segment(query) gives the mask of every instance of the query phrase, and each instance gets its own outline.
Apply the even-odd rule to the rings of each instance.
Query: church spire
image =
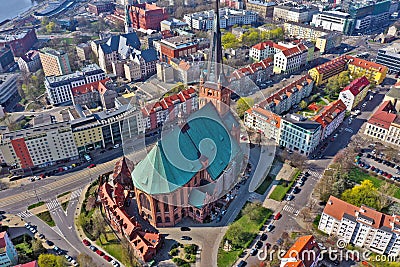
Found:
[[[217,83],[221,75],[225,82],[225,76],[223,72],[222,65],[222,49],[221,34],[220,27],[219,4],[219,0],[215,0],[214,14],[212,34],[210,50],[209,59],[208,57],[207,79],[208,81]]]

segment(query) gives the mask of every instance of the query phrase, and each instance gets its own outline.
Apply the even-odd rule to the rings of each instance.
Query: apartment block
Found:
[[[322,125],[322,131],[321,140],[325,139],[329,136],[340,126],[344,119],[345,118],[346,106],[340,99],[331,103],[323,109],[321,113],[313,117],[312,120],[316,121]]]
[[[19,78],[19,74],[12,73],[8,73],[6,74],[0,74],[0,105],[7,111],[12,110],[19,101],[21,99],[18,93],[18,89],[17,82]]]
[[[18,255],[16,250],[12,242],[7,233],[7,232],[3,231],[5,232],[0,232],[0,266],[5,267],[10,267],[16,265],[18,262]]]
[[[347,69],[347,61],[345,57],[346,56],[342,56],[320,65],[310,70],[309,69],[309,74],[313,79],[314,80],[316,85],[320,85],[323,84],[327,82],[329,78],[334,77]]]
[[[318,13],[318,9],[314,7],[298,6],[294,6],[290,4],[288,5],[279,5],[274,7],[273,15],[273,19],[277,21],[290,21],[300,23],[306,23],[311,21],[314,14]]]
[[[235,25],[251,25],[257,21],[257,13],[252,11],[246,10],[238,10],[230,8],[222,8],[219,10],[220,22],[220,28],[225,29]],[[207,31],[212,29],[213,25],[214,17],[214,13],[213,9],[208,11],[205,11],[188,14],[185,14],[183,20],[188,24],[191,29]]]
[[[15,165],[23,169],[35,167],[43,167],[50,166],[63,160],[72,160],[78,158],[78,154],[71,129],[70,123],[65,122],[60,123],[56,123],[34,126],[30,128],[12,132],[4,133],[1,137],[1,142],[0,149],[2,152],[6,163],[10,165]]]
[[[7,71],[15,64],[14,57],[11,50],[9,46],[8,45],[0,49],[0,73],[3,73]]]
[[[257,44],[251,47],[249,52],[249,56],[253,59],[257,61],[260,61],[269,57],[273,57],[277,50],[283,49],[283,47],[279,47],[278,45],[271,41],[266,41]]]
[[[244,118],[244,122],[245,126],[258,132],[262,133],[265,137],[275,141],[277,143],[279,143],[279,136],[281,124],[281,117],[278,115],[270,111],[260,107],[253,107],[245,112]]]
[[[191,37],[179,36],[168,38],[160,41],[160,49],[161,61],[169,63],[172,58],[182,58],[187,57],[197,52],[198,48],[198,43]]]
[[[389,72],[392,73],[400,73],[400,44],[396,43],[393,44],[386,48],[379,49],[376,59],[376,62],[383,65],[387,67]]]
[[[347,67],[351,74],[353,74],[359,77],[360,76],[365,76],[370,82],[374,82],[377,84],[381,84],[386,77],[387,71],[388,73],[388,68],[383,65],[377,63],[354,57],[346,55],[346,59],[348,60],[348,63]]]
[[[104,71],[96,64],[92,64],[84,67],[80,71],[70,74],[59,76],[49,76],[45,78],[45,85],[46,89],[50,102],[55,105],[66,104],[71,103],[73,97],[71,89],[79,86],[94,82],[105,79],[106,75]]]
[[[397,100],[395,101],[385,100],[379,107],[367,122],[364,134],[377,140],[396,147],[400,147],[400,117],[396,108]]]
[[[141,29],[146,30],[150,29],[155,30],[161,30],[161,24],[160,26],[161,21],[168,19],[168,13],[166,9],[167,8],[159,7],[155,4],[143,3],[137,3],[130,6],[129,11],[130,18],[134,29]]]
[[[281,261],[280,267],[315,267],[319,266],[320,255],[321,249],[312,235],[308,235],[306,236],[302,236],[298,238],[295,242],[288,250],[282,258]]]
[[[101,105],[105,109],[110,109],[115,107],[115,98],[119,95],[106,84],[112,81],[108,78],[103,80],[102,80],[75,87],[74,86],[71,90],[73,98],[72,101],[74,105],[86,106],[89,108],[95,108]]]
[[[47,48],[40,49],[39,52],[40,59],[45,76],[57,76],[64,75],[68,74],[72,72],[71,69],[69,61],[68,54],[63,51],[57,51],[53,49],[49,48],[45,47]]]
[[[273,17],[274,7],[278,5],[274,2],[270,2],[259,0],[249,0],[247,1],[246,2],[246,10],[257,12],[260,17],[265,18],[269,18]]]
[[[330,235],[337,236],[345,242],[350,243],[356,246],[365,248],[379,254],[384,254],[394,256],[398,256],[400,251],[400,216],[395,214],[391,215],[384,214],[364,205],[360,207],[357,207],[333,196],[330,196],[321,216],[318,229]]]
[[[279,144],[280,145],[301,154],[308,155],[314,151],[318,145],[321,139],[322,127],[320,123],[313,121],[307,119],[297,114],[289,114],[282,116],[281,121]]]
[[[258,106],[271,111],[276,114],[280,115],[288,111],[295,105],[299,103],[303,99],[309,96],[311,93],[314,83],[310,76],[306,75],[284,87],[275,93],[270,96],[265,100],[259,103]]]
[[[339,93],[339,99],[343,102],[346,107],[347,110],[350,111],[355,107],[365,98],[368,93],[368,90],[370,82],[369,83],[368,79],[364,76],[354,80]]]
[[[0,33],[0,47],[3,47],[7,45],[11,48],[14,57],[20,57],[24,55],[27,51],[31,50],[34,44],[38,41],[34,27],[30,29],[18,29],[8,30]]]
[[[76,51],[77,55],[80,60],[85,61],[90,59],[90,57],[92,50],[91,45],[87,43],[81,43],[76,46]]]
[[[320,51],[321,54],[325,53],[336,48],[340,46],[342,41],[342,34],[340,33],[335,32],[331,32],[327,34],[319,37],[317,37],[315,45]]]
[[[35,72],[41,68],[42,68],[39,52],[36,50],[30,50],[24,55],[19,58],[17,62],[20,70],[24,73],[31,73]]]
[[[308,63],[309,59],[309,49],[312,49],[311,53],[313,58],[314,49],[314,45],[309,41],[309,47],[307,47],[302,43],[297,44],[293,45],[285,45],[289,48],[278,52],[274,56],[274,73],[282,74],[281,73],[289,74],[301,69]]]

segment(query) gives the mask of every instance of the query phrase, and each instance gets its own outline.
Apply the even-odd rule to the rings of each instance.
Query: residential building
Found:
[[[347,58],[348,63],[347,67],[350,72],[351,75],[354,75],[358,77],[363,76],[365,76],[370,82],[374,82],[376,84],[381,84],[386,77],[387,71],[388,73],[388,68],[383,65],[373,62],[351,56],[346,55],[346,60]]]
[[[170,83],[174,81],[174,70],[172,66],[171,65],[164,62],[159,62],[161,63],[157,63],[157,78],[161,81],[168,83]]]
[[[318,266],[321,250],[315,239],[312,235],[303,236],[299,237],[293,245],[288,250],[282,258],[281,261],[280,267],[316,267]]]
[[[19,168],[26,169],[34,167],[44,167],[52,165],[65,160],[72,160],[78,158],[78,152],[76,147],[71,129],[71,125],[67,122],[63,122],[59,123],[52,123],[44,125],[33,126],[33,127],[16,131],[5,133],[1,136],[1,143],[0,148],[7,164],[11,165],[15,165]]]
[[[83,61],[89,60],[91,55],[92,49],[90,45],[91,44],[85,43],[81,43],[76,46],[76,50],[78,58]]]
[[[309,74],[313,79],[314,80],[316,85],[320,85],[325,83],[327,82],[329,78],[334,77],[347,69],[347,61],[345,56],[341,56],[318,66],[310,70],[309,69]]]
[[[161,31],[173,31],[177,29],[184,29],[188,27],[188,25],[186,22],[179,20],[175,18],[170,18],[160,22],[161,27]]]
[[[368,90],[370,82],[369,83],[368,79],[364,76],[354,80],[339,93],[339,99],[342,100],[345,105],[347,110],[350,111],[360,103],[365,97],[368,93]]]
[[[235,25],[251,25],[257,21],[257,13],[252,11],[244,10],[239,10],[228,8],[222,8],[219,10],[220,28],[225,29]],[[212,29],[213,25],[214,17],[214,10],[208,10],[210,11],[205,11],[188,14],[185,14],[183,20],[188,24],[191,29],[207,31]]]
[[[346,243],[352,244],[358,247],[362,247],[376,253],[394,256],[398,256],[400,251],[400,216],[395,214],[391,215],[384,214],[364,205],[358,207],[348,203],[333,196],[330,196],[321,216],[318,229],[327,234],[338,237]]]
[[[283,49],[283,47],[278,47],[274,42],[270,41],[265,41],[252,46],[249,52],[249,55],[253,60],[260,61],[269,57],[273,57],[273,56],[276,52],[276,50],[280,48]]]
[[[4,31],[0,34],[0,47],[3,47],[7,45],[11,48],[14,57],[20,57],[30,50],[34,44],[38,41],[34,27],[31,29],[16,29]]]
[[[311,25],[316,27],[320,27],[326,30],[335,31],[348,35],[353,34],[355,23],[354,19],[351,18],[350,14],[344,12],[338,11],[324,11],[314,15],[312,19]]]
[[[307,47],[302,43],[294,45],[290,45],[287,49],[277,52],[274,56],[274,72],[279,74],[283,73],[287,74],[292,73],[304,67],[308,62],[309,48],[312,48],[312,57],[314,50],[314,46]]]
[[[27,262],[29,263],[19,264],[12,267],[39,267],[37,261],[35,260],[36,261]]]
[[[100,1],[97,1],[93,3],[88,3],[88,7],[87,8],[89,12],[98,16],[100,14],[106,12],[111,12],[113,11],[115,7],[115,3],[110,1],[104,0]]]
[[[266,58],[259,62],[254,63],[247,66],[234,71],[230,76],[230,88],[240,95],[244,95],[246,92],[253,91],[257,91],[261,85],[266,83],[270,78],[273,73],[273,60],[270,58]]]
[[[289,5],[279,5],[274,7],[273,15],[273,19],[277,21],[290,21],[300,23],[306,23],[311,21],[314,14],[318,13],[318,9],[314,7],[298,6],[294,6],[291,4],[287,4]]]
[[[376,59],[376,63],[382,64],[383,65],[387,67],[389,72],[392,73],[396,73],[394,74],[400,73],[400,44],[398,43],[394,43],[388,47],[384,48],[378,50],[378,53]]]
[[[198,48],[198,43],[191,37],[177,36],[175,37],[168,38],[160,41],[160,60],[164,62],[170,63],[172,58],[180,58],[187,57],[197,52]]]
[[[335,101],[324,107],[324,108],[321,113],[313,117],[312,120],[316,121],[322,125],[322,131],[321,140],[325,139],[329,136],[340,126],[344,119],[347,108],[343,101],[339,99],[339,100]]]
[[[97,45],[91,45],[97,47],[98,58],[99,60],[99,65],[104,71],[111,72],[112,70],[112,63],[121,60],[128,59],[132,53],[133,49],[140,50],[141,46],[140,40],[135,32],[130,33],[117,35],[114,35],[110,37],[103,42]]]
[[[181,82],[185,84],[186,85],[190,84],[194,84],[200,82],[200,75],[202,67],[204,67],[204,62],[202,61],[195,61],[183,60],[172,58],[170,62],[170,64],[174,70],[174,81]]]
[[[87,117],[89,118],[84,118],[71,121],[71,128],[73,133],[73,137],[79,154],[86,153],[86,152],[94,149],[105,148],[105,143],[103,138],[102,127],[101,123],[97,121],[95,117]]]
[[[128,244],[133,247],[133,254],[142,261],[147,262],[152,260],[155,256],[157,251],[161,246],[162,236],[158,233],[143,230],[140,224],[135,220],[134,216],[129,215],[125,209],[125,202],[126,198],[123,186],[118,183],[110,184],[106,182],[99,186],[99,196],[103,207],[105,211],[105,214],[109,221],[112,228],[116,231],[120,233],[128,240]],[[129,176],[126,172],[122,175]]]
[[[368,120],[364,134],[377,140],[396,147],[400,147],[400,117],[398,114],[398,109],[396,109],[396,105],[398,101],[398,97],[395,101],[385,100]]]
[[[160,26],[161,21],[168,19],[168,13],[166,9],[157,6],[156,4],[143,3],[141,4],[133,4],[130,8],[130,12],[129,12],[132,25],[134,29],[138,29],[149,30],[147,29],[156,30],[161,30],[161,24]]]
[[[246,3],[246,10],[257,12],[260,17],[263,18],[269,18],[273,17],[274,7],[278,5],[276,3],[271,1],[271,2],[259,0],[247,0]]]
[[[19,75],[14,73],[9,73],[7,74],[0,74],[0,105],[7,111],[11,111],[20,100],[21,99],[19,95],[18,90],[17,82],[19,78]]]
[[[244,2],[241,0],[222,0],[221,3],[222,4],[226,6],[227,7],[233,8],[236,9],[243,9],[244,7]]]
[[[47,47],[40,50],[39,49],[39,53],[40,59],[45,76],[57,76],[64,75],[68,74],[72,72],[69,61],[68,54],[63,51],[57,51],[53,49]]]
[[[284,27],[285,34],[289,35],[289,36],[294,38],[310,40],[312,41],[316,41],[318,37],[320,37],[328,34],[332,32],[331,31],[316,27],[307,24],[292,22],[285,22],[284,25],[283,23]]]
[[[290,110],[293,106],[298,104],[303,99],[310,95],[313,88],[314,83],[310,76],[306,75],[286,86],[279,90],[275,93],[270,96],[265,100],[259,103],[258,106],[267,110],[269,110],[276,114],[280,115]]]
[[[95,64],[84,66],[80,71],[70,74],[59,76],[49,76],[45,78],[45,85],[48,97],[51,103],[55,105],[70,103],[73,99],[71,89],[75,87],[105,79],[106,76],[103,70]]]
[[[279,143],[279,136],[281,124],[281,117],[278,115],[270,111],[260,107],[256,106],[246,111],[244,115],[244,125],[249,128],[261,133],[267,138],[276,142]]]
[[[317,37],[315,45],[315,47],[319,49],[321,54],[325,53],[334,49],[340,46],[342,41],[342,34],[337,32],[332,32],[325,35],[318,37]]]
[[[179,111],[182,110],[186,114],[190,114],[197,110],[198,110],[198,97],[195,90],[193,88],[189,88],[178,93],[164,98],[160,101],[146,105],[142,110],[146,127],[146,130],[150,131],[162,126],[167,119],[170,120],[177,118]]]
[[[32,73],[42,68],[41,59],[40,61],[39,51],[35,50],[30,50],[24,55],[19,58],[17,62],[20,70],[24,73]]]
[[[385,95],[383,101],[387,101],[387,100],[391,101],[394,106],[395,106],[396,110],[400,110],[400,101],[398,101],[400,98],[400,81],[398,81],[394,86],[389,89],[389,90]]]
[[[119,95],[113,90],[107,88],[107,83],[111,81],[108,77],[107,79],[102,80],[71,88],[73,98],[72,100],[74,105],[86,106],[89,108],[95,108],[100,105],[105,109],[110,109],[115,107],[115,98]]]
[[[13,244],[6,231],[2,232],[0,232],[0,266],[5,267],[10,267],[16,265],[18,262],[18,255],[16,250]]]
[[[294,151],[308,156],[311,153],[316,149],[321,139],[322,130],[322,126],[317,122],[309,120],[297,114],[288,114],[281,117],[281,122],[279,144],[280,145]]]
[[[13,55],[11,50],[9,46],[4,46],[4,47],[0,49],[0,73],[3,73],[8,71],[15,63]]]

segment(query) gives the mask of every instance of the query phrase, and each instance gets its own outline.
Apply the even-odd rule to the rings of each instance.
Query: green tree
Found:
[[[67,265],[66,262],[65,258],[62,256],[58,256],[51,254],[41,254],[40,256],[39,254],[38,263],[39,267],[63,267]]]
[[[251,220],[253,220],[258,221],[262,219],[263,214],[262,210],[262,206],[260,202],[256,202],[248,204],[247,204],[242,211],[243,216],[244,215],[247,214]]]
[[[373,183],[369,180],[364,180],[360,185],[356,185],[351,189],[344,191],[342,195],[342,199],[347,202],[356,206],[359,206],[364,205],[377,209],[378,211],[380,206],[379,203],[380,199],[378,190],[374,187]]]
[[[248,232],[244,231],[240,225],[238,224],[232,224],[227,231],[225,237],[231,242],[232,246],[236,247],[240,247],[243,246],[243,243],[246,242],[251,234]]]
[[[136,257],[134,256],[134,252],[131,244],[124,238],[121,241],[122,248],[121,253],[122,261],[123,263],[124,261],[125,265],[129,265],[133,267],[136,267],[140,266],[140,265]]]
[[[77,257],[77,261],[79,265],[79,266],[84,267],[91,267],[95,265],[92,258],[88,255],[84,253],[80,253]]]
[[[38,258],[39,256],[40,255],[46,253],[47,250],[44,247],[41,240],[37,239],[33,239],[31,245],[32,243],[32,249],[34,258]]]
[[[350,72],[348,71],[345,71],[341,72],[338,76],[337,80],[340,87],[342,88],[346,86],[350,83]]]
[[[308,104],[305,100],[301,100],[301,102],[299,104],[300,109],[303,110],[307,108]]]
[[[244,117],[244,113],[250,108],[254,105],[254,101],[252,98],[246,97],[241,97],[237,102],[237,113],[240,118],[242,118]]]
[[[45,26],[46,30],[46,32],[50,34],[51,33],[55,30],[56,24],[52,21],[50,22]]]
[[[221,37],[221,41],[224,48],[226,49],[238,47],[239,42],[238,41],[235,35],[229,32],[228,32]]]

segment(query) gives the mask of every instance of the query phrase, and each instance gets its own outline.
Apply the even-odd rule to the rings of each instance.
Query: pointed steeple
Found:
[[[225,80],[225,76],[223,72],[222,63],[222,49],[221,34],[220,27],[219,4],[219,0],[215,0],[214,14],[212,34],[211,41],[210,52],[208,60],[207,76],[207,80],[213,82],[217,83],[221,75],[224,82]]]

